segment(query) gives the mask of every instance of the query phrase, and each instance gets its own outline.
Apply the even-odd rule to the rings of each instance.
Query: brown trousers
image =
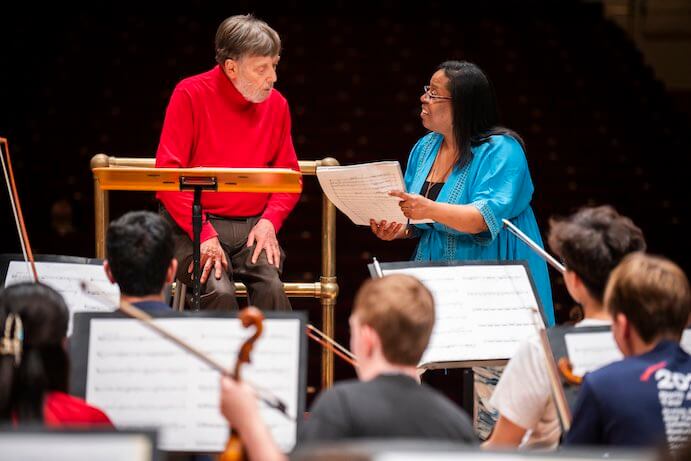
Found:
[[[288,311],[292,310],[290,302],[285,294],[280,277],[285,257],[282,247],[279,268],[269,264],[264,249],[254,265],[251,260],[256,244],[251,247],[246,246],[249,233],[260,217],[226,219],[209,216],[209,220],[218,234],[218,238],[228,260],[228,271],[223,271],[220,279],[216,279],[213,269],[206,282],[202,286],[200,304],[202,309],[213,309],[230,311],[240,309],[235,294],[234,280],[244,282],[248,290],[249,304],[256,306],[263,310],[271,310]],[[165,209],[161,208],[161,214],[172,227],[175,247],[175,256],[179,263],[176,277],[188,286],[186,301],[190,306],[193,293],[192,286],[192,274],[187,272],[193,258],[192,239],[178,226]]]

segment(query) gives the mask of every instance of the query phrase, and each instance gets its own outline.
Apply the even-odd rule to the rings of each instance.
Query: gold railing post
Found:
[[[333,338],[335,337],[335,322],[334,309],[338,292],[338,285],[336,279],[336,209],[332,202],[323,193],[322,202],[322,270],[321,283],[322,291],[320,299],[322,307],[322,328],[325,334]],[[334,356],[331,350],[323,348],[322,353],[322,389],[332,387],[334,379]],[[319,163],[323,166],[335,166],[340,163],[334,158],[325,158]]]
[[[93,176],[94,181],[95,227],[95,233],[96,257],[104,260],[106,256],[105,241],[106,227],[109,220],[109,195],[108,191],[102,190],[99,185],[99,181],[96,175]],[[91,168],[104,167],[109,167],[109,159],[107,155],[103,154],[98,154],[91,158],[90,164]]]

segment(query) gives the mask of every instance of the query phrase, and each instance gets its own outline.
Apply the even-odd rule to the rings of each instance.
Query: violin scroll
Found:
[[[255,332],[243,342],[238,352],[237,359],[232,378],[237,381],[241,381],[241,368],[243,364],[251,362],[250,355],[255,342],[262,335],[264,315],[257,307],[249,306],[238,313],[238,316],[244,328],[248,328],[253,325],[255,326]],[[241,440],[238,433],[234,430],[232,430],[224,451],[220,456],[218,461],[240,461],[246,459]]]
[[[234,378],[239,381],[241,378],[240,371],[243,364],[251,362],[250,355],[255,342],[261,335],[263,331],[263,324],[264,316],[261,310],[253,306],[249,306],[238,313],[238,316],[244,328],[248,328],[253,325],[255,326],[255,333],[247,339],[242,345],[239,350],[234,371]]]

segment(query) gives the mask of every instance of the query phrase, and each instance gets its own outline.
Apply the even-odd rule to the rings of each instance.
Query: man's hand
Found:
[[[222,270],[228,270],[228,264],[225,253],[223,250],[217,237],[214,237],[201,243],[200,248],[200,265],[201,269],[200,283],[205,283],[210,273],[212,268],[215,269],[215,278],[220,279],[222,274]],[[193,273],[193,261],[188,268],[188,273]]]
[[[251,258],[251,262],[255,265],[262,250],[265,250],[268,262],[278,268],[280,264],[280,248],[277,240],[274,225],[267,219],[261,218],[249,233],[247,243],[247,247],[251,247],[256,242],[256,247]]]
[[[398,203],[403,213],[407,218],[416,220],[419,219],[426,219],[431,218],[432,209],[436,202],[433,201],[419,194],[411,194],[400,191],[392,191],[388,194],[403,199]]]

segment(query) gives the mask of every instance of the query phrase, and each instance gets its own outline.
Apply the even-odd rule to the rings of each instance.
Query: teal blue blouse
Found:
[[[549,325],[554,325],[554,313],[550,282],[546,263],[526,245],[502,226],[502,219],[507,218],[539,245],[543,245],[538,226],[530,204],[534,189],[523,149],[515,139],[507,135],[494,135],[487,142],[472,148],[472,159],[462,168],[454,167],[436,200],[453,204],[469,204],[477,208],[484,218],[489,230],[478,234],[460,232],[440,223],[415,225],[420,239],[414,254],[415,261],[462,260],[527,260]],[[443,139],[442,135],[432,132],[420,139],[410,153],[405,176],[406,189],[412,193],[420,192],[437,155]]]

